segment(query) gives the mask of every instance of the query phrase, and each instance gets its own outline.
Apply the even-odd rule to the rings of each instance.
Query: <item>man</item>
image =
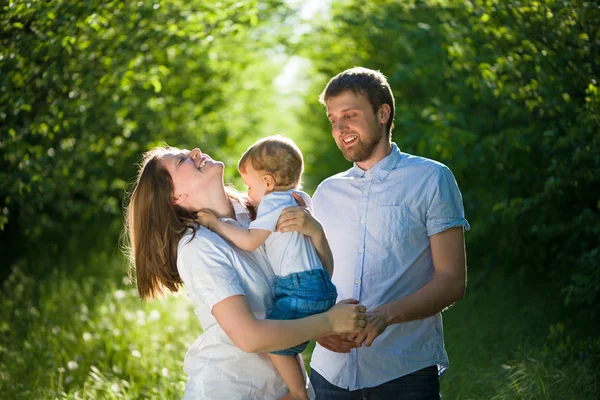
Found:
[[[391,140],[394,112],[394,100],[387,80],[380,72],[356,67],[345,71],[332,78],[319,98],[331,123],[333,138],[346,159],[354,163],[353,168],[322,181],[313,198],[316,217],[323,225],[333,253],[335,270],[333,276],[340,298],[355,298],[367,307],[367,328],[355,338],[337,335],[320,338],[312,356],[311,380],[319,399],[439,399],[439,377],[449,365],[444,346],[441,312],[464,296],[466,284],[466,261],[463,231],[470,229],[464,215],[461,195],[451,170],[438,162],[404,153]]]

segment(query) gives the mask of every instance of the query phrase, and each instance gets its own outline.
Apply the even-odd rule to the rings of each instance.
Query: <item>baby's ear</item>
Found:
[[[263,174],[263,179],[266,185],[268,190],[273,190],[275,186],[275,181],[273,176],[269,174],[265,174],[264,176]]]

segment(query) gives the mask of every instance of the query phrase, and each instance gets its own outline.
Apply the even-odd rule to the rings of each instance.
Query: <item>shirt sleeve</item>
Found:
[[[469,230],[470,226],[464,216],[464,211],[462,197],[456,181],[451,171],[445,166],[441,166],[433,175],[428,197],[427,197],[429,204],[426,215],[427,235],[431,236],[444,231],[450,228],[462,226],[465,230]]]
[[[217,235],[210,232],[210,236],[215,237],[196,236],[189,242],[181,246],[178,256],[185,273],[181,274],[188,291],[192,292],[205,303],[209,305],[211,312],[214,305],[228,297],[235,295],[245,295],[231,257],[231,248]]]
[[[277,222],[281,213],[286,206],[286,204],[281,201],[283,197],[271,196],[268,195],[263,197],[258,207],[256,219],[250,223],[249,229],[261,229],[274,232],[276,228]]]

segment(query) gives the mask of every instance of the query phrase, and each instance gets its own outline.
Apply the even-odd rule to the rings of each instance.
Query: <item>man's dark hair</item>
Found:
[[[375,114],[384,103],[390,105],[390,115],[386,125],[387,137],[390,138],[393,124],[395,105],[393,94],[385,76],[381,72],[361,67],[354,67],[338,74],[330,80],[319,97],[319,102],[325,107],[327,101],[341,94],[346,91],[351,91],[356,95],[363,95],[367,97]]]

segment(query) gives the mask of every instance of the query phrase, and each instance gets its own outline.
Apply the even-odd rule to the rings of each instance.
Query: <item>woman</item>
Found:
[[[173,148],[155,148],[145,154],[126,214],[131,251],[131,261],[135,267],[138,292],[145,299],[161,295],[166,289],[175,293],[184,283],[189,296],[197,306],[195,311],[205,331],[188,350],[184,362],[184,369],[189,378],[183,399],[277,399],[287,394],[287,388],[268,359],[263,353],[288,348],[314,338],[332,333],[355,331],[365,326],[365,307],[358,305],[340,303],[327,312],[296,320],[276,321],[263,319],[271,303],[270,282],[273,276],[261,250],[246,252],[230,245],[216,234],[197,225],[194,218],[198,210],[208,209],[227,222],[247,227],[250,222],[252,209],[242,197],[225,187],[223,181],[223,163],[215,161],[198,149],[190,151]],[[311,237],[316,248],[323,248],[326,240],[321,226],[311,218],[301,232]]]

